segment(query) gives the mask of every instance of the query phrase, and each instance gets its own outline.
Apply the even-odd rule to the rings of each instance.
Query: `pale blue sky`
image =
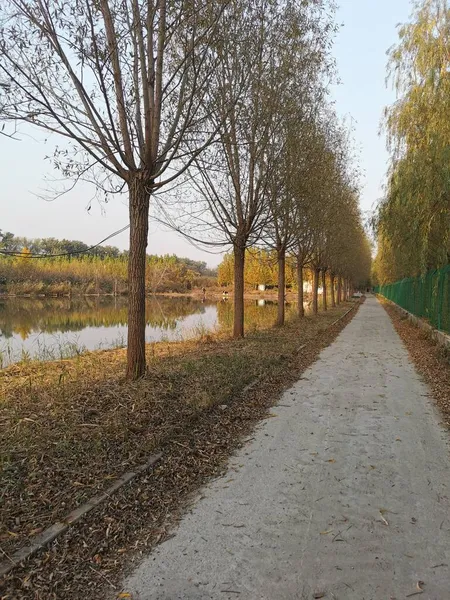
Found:
[[[340,0],[337,20],[344,25],[337,37],[334,50],[341,81],[340,85],[333,88],[332,93],[339,114],[351,117],[354,121],[354,137],[360,153],[360,162],[363,174],[362,210],[370,210],[382,192],[388,157],[384,138],[378,135],[383,108],[394,100],[393,92],[385,86],[387,50],[397,39],[397,24],[408,20],[411,10],[411,0]],[[92,192],[87,186],[79,186],[71,193],[53,202],[47,202],[35,196],[44,188],[44,176],[50,173],[48,164],[43,158],[51,150],[41,142],[42,135],[36,132],[35,139],[24,138],[19,142],[0,137],[0,178],[2,185],[0,228],[29,237],[51,237],[77,239],[93,244],[128,223],[126,203],[118,198],[106,206],[104,215],[95,202],[89,215],[85,209]],[[205,260],[213,266],[220,261],[220,256],[207,254],[193,247],[174,233],[161,231],[151,225],[148,252],[153,253],[173,253]],[[109,242],[125,249],[128,245],[128,235],[126,231]]]

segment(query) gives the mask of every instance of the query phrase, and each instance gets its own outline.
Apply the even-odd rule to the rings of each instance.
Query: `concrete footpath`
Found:
[[[427,388],[413,368],[407,353],[382,306],[371,296],[333,344],[322,352],[319,359],[283,397],[244,448],[231,459],[228,474],[207,486],[171,538],[144,560],[122,587],[135,600],[265,599],[386,600],[413,598],[424,600],[450,600],[450,461],[447,431],[443,429]]]

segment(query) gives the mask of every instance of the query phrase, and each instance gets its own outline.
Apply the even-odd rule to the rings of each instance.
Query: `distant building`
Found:
[[[304,293],[312,294],[313,290],[313,283],[310,281],[304,281],[303,284],[303,289]],[[319,286],[318,289],[318,293],[319,295],[323,293],[323,289],[322,286]]]
[[[311,294],[312,294],[313,289],[313,285],[311,281],[304,281],[303,284],[303,289],[304,293]],[[257,287],[258,291],[259,291],[263,292],[267,290],[272,289],[277,286],[263,284],[259,284]],[[319,285],[318,292],[319,295],[323,293],[323,288]],[[293,286],[288,286],[291,287]]]

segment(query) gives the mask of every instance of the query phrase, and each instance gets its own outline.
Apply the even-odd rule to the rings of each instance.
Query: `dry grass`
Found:
[[[26,538],[66,514],[69,507],[75,507],[107,485],[108,480],[139,463],[167,440],[183,422],[208,406],[224,402],[245,385],[254,374],[254,370],[239,369],[239,344],[220,341],[201,345],[197,343],[158,344],[149,348],[149,370],[145,379],[135,382],[125,381],[122,376],[125,369],[125,351],[94,352],[75,359],[48,363],[37,362],[8,368],[0,373],[1,403],[0,407],[2,472],[2,520],[0,540],[3,550],[9,553]]]
[[[432,390],[433,397],[443,414],[443,420],[447,427],[450,428],[450,352],[437,344],[426,331],[415,326],[399,311],[390,302],[382,301],[383,306],[389,315],[397,332],[404,343],[418,371],[423,377]]]
[[[206,337],[202,341],[152,345],[148,347],[149,372],[145,378],[137,382],[124,381],[125,354],[123,350],[97,352],[64,361],[13,366],[0,372],[1,399],[0,410],[2,473],[1,489],[2,507],[1,545],[7,555],[27,541],[29,536],[53,523],[128,469],[142,462],[157,449],[164,451],[164,458],[155,471],[122,490],[81,524],[75,526],[48,549],[8,576],[4,583],[8,598],[97,598],[108,578],[111,586],[126,556],[135,548],[149,547],[164,537],[188,493],[223,468],[229,455],[274,402],[282,389],[299,375],[333,339],[351,316],[330,327],[350,306],[345,304],[318,317],[292,321],[282,328],[256,332],[242,340]],[[258,376],[263,382],[243,398],[241,391]]]

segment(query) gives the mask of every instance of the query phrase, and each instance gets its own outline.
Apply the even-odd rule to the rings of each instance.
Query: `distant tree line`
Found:
[[[128,263],[129,253],[112,246],[100,246],[88,251],[88,245],[80,241],[72,240],[58,240],[54,238],[32,239],[15,236],[9,232],[4,233],[0,232],[0,250],[7,252],[18,252],[16,256],[0,255],[0,292],[19,295],[30,294],[70,295],[75,294],[128,294]],[[208,268],[206,262],[169,255],[162,256],[146,255],[145,293],[186,292],[194,288],[214,285],[216,281],[216,271]],[[80,251],[84,253],[52,258],[28,258],[31,256],[71,253]]]
[[[278,286],[278,265],[276,252],[253,248],[249,248],[246,253],[244,272],[244,284],[247,289],[257,289],[260,284],[272,289]],[[225,287],[232,286],[234,281],[234,258],[232,253],[226,253],[217,270],[217,282],[220,287]],[[288,257],[286,264],[286,274],[285,283],[287,288],[296,287],[297,282],[296,275],[296,265],[294,257]]]

